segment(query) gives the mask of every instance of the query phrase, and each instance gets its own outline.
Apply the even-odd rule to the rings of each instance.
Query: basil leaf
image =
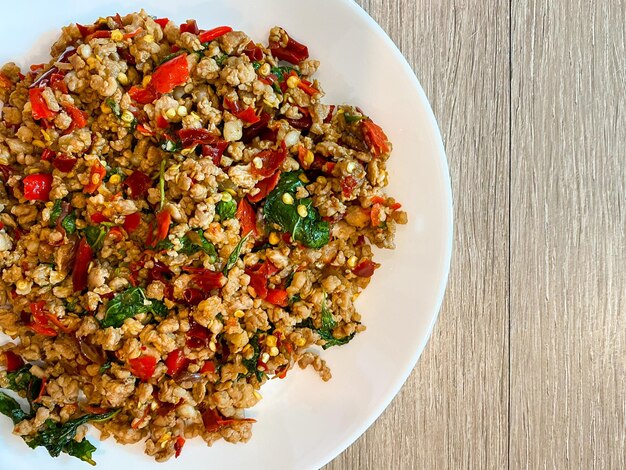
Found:
[[[217,253],[214,245],[205,238],[203,232],[199,229],[189,232],[184,236],[180,240],[182,246],[179,252],[183,254],[190,255],[197,253],[198,251],[202,251],[210,257],[211,262],[215,262],[217,259]]]
[[[150,313],[156,316],[162,317],[167,315],[168,309],[162,302],[152,299],[148,300],[142,287],[132,287],[122,292],[117,294],[108,302],[104,317],[101,323],[102,327],[121,327],[124,322],[128,318],[132,318],[143,313]]]
[[[56,224],[62,212],[62,200],[60,199],[56,199],[58,200],[55,200],[54,204],[50,212],[50,216],[49,218],[51,227],[52,226],[56,225]]]
[[[121,118],[122,113],[119,104],[112,99],[113,98],[109,98],[105,100],[106,106],[107,104],[113,113],[117,118]]]
[[[220,220],[223,221],[233,218],[235,216],[237,208],[237,203],[231,196],[231,199],[227,201],[226,200],[222,200],[217,204],[216,209],[216,213],[220,216]]]
[[[224,275],[227,275],[230,270],[236,263],[239,257],[242,248],[245,242],[247,241],[249,234],[248,234],[240,240],[233,251],[231,253],[228,258],[225,266],[223,272]]]
[[[160,241],[154,246],[154,250],[158,252],[160,251],[164,251],[169,250],[173,248],[173,243],[167,238]]]
[[[94,225],[87,226],[83,231],[87,241],[94,251],[99,250],[102,246],[105,237],[107,233],[106,226],[101,225],[96,226]]]
[[[219,67],[223,67],[225,63],[229,56],[226,54],[222,54],[218,56],[214,58],[214,59]],[[253,62],[253,66],[254,68],[254,64]],[[255,70],[257,69],[255,66]]]
[[[297,240],[307,247],[319,249],[328,243],[330,238],[330,227],[328,223],[322,220],[317,209],[313,206],[312,199],[308,198],[296,200],[295,195],[298,188],[305,186],[300,179],[301,171],[292,171],[281,175],[278,185],[267,197],[264,207],[264,217],[267,222],[277,224],[285,231],[290,233],[293,239]],[[294,199],[294,203],[290,205],[283,202],[282,198],[284,194],[290,194]],[[303,205],[307,213],[306,217],[300,217],[297,209],[298,205]]]
[[[278,81],[281,82],[285,80],[289,74],[293,71],[299,76],[301,75],[299,71],[295,68],[290,66],[277,66],[271,68],[271,73],[277,76],[278,77]]]
[[[242,364],[247,368],[248,372],[245,377],[248,377],[255,373],[258,381],[261,382],[263,378],[264,372],[258,370],[258,362],[260,355],[260,349],[258,337],[257,335],[251,337],[248,344],[252,347],[254,352],[252,357],[249,359],[243,359]]]
[[[357,115],[353,115],[345,113],[343,115],[346,122],[351,124],[354,123],[358,122],[364,118],[363,116]]]
[[[101,375],[103,374],[112,367],[112,362],[110,361],[108,361],[99,368],[99,374]]]
[[[321,322],[321,328],[317,329],[315,327],[312,319],[308,318],[295,326],[299,328],[309,328],[317,332],[321,339],[325,341],[325,344],[321,346],[325,350],[331,347],[347,344],[349,342],[354,338],[355,333],[342,338],[335,338],[333,335],[333,330],[337,324],[332,316],[332,312],[326,307],[326,295],[325,293],[322,301]]]
[[[71,213],[66,216],[65,216],[60,225],[65,230],[68,235],[72,235],[76,230],[76,216],[74,212],[72,211]]]
[[[85,437],[82,441],[78,442],[72,439],[68,443],[63,450],[68,454],[79,459],[88,463],[93,466],[97,465],[96,464],[92,457],[93,453],[96,451],[96,447],[87,439]]]
[[[161,144],[161,149],[167,152],[173,153],[181,150],[182,146],[180,142],[177,142],[169,139],[165,139]]]
[[[5,415],[12,419],[13,423],[16,424],[30,417],[29,414],[25,413],[21,408],[18,402],[8,395],[0,391],[0,413]]]
[[[18,393],[23,393],[31,404],[38,396],[41,389],[42,380],[30,373],[31,365],[26,365],[19,369],[19,370],[7,373],[8,387],[11,390]]]

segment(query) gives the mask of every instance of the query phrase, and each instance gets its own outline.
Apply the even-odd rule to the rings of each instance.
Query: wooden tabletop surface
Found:
[[[455,240],[451,273],[443,308],[430,341],[408,381],[384,414],[357,442],[327,466],[328,470],[382,469],[625,469],[626,461],[626,1],[622,0],[357,0],[396,42],[421,81],[441,128],[450,167],[455,203]]]

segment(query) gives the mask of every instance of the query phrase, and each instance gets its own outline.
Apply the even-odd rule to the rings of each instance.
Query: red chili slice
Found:
[[[370,260],[365,260],[361,262],[351,271],[356,275],[360,277],[371,277],[376,269],[381,265]]]
[[[38,88],[29,88],[29,98],[31,105],[32,115],[33,119],[39,120],[40,119],[48,119],[54,117],[57,113],[49,109],[47,103],[43,97],[44,88]]]
[[[185,440],[182,436],[178,436],[174,444],[175,456],[175,458],[178,458],[181,454],[183,448],[186,441]]]
[[[248,200],[253,203],[258,202],[266,198],[269,193],[275,188],[278,183],[280,176],[281,172],[277,170],[273,175],[258,182],[255,187],[260,191],[252,196],[248,195]]]
[[[254,210],[247,200],[244,198],[242,198],[239,203],[236,213],[236,217],[239,221],[242,229],[242,236],[245,236],[250,233],[257,234],[256,223],[256,215]]]
[[[288,305],[288,295],[286,289],[269,289],[265,298],[265,300],[273,304],[278,306],[285,307]]]
[[[153,376],[156,369],[157,359],[153,356],[143,355],[136,358],[129,360],[129,366],[131,373],[137,377],[142,381],[146,382]]]
[[[125,230],[129,233],[134,232],[139,226],[141,222],[141,214],[138,212],[132,214],[126,215],[124,221],[123,226]]]
[[[352,196],[353,192],[356,187],[358,183],[356,179],[352,176],[348,176],[341,179],[341,183],[342,193],[345,198],[348,198]]]
[[[167,18],[161,18],[153,20],[156,22],[163,30],[167,24],[170,20]]]
[[[134,199],[138,199],[144,196],[147,191],[152,185],[152,181],[150,177],[144,173],[136,169],[133,173],[124,180],[123,185],[129,188],[130,196]]]
[[[51,174],[32,174],[27,176],[23,180],[23,185],[24,197],[28,200],[32,200],[47,201],[52,187],[52,182],[53,178]]]
[[[209,360],[205,362],[200,371],[202,373],[213,373],[216,371],[216,367],[214,362]]]
[[[222,288],[225,283],[226,279],[222,272],[215,271],[205,268],[196,268],[189,266],[183,267],[183,271],[193,274],[192,278],[197,287],[206,291]]]
[[[260,135],[262,131],[266,129],[271,118],[269,114],[265,112],[262,112],[259,117],[259,120],[255,123],[248,126],[243,129],[242,136],[242,140],[246,145],[250,142],[256,137]]]
[[[208,329],[200,325],[194,321],[190,321],[190,328],[185,335],[187,336],[186,345],[190,348],[195,349],[202,348],[207,346],[212,334]]]
[[[179,28],[181,34],[187,32],[197,35],[200,31],[197,24],[196,20],[187,20],[186,22],[181,24]]]
[[[265,177],[266,178],[273,175],[286,159],[287,155],[287,150],[283,140],[280,150],[269,150],[271,149],[264,150],[255,155],[254,160],[259,159],[263,162],[261,168],[258,168],[253,164],[250,171],[253,175]]]
[[[84,192],[90,194],[94,193],[102,183],[103,180],[106,175],[106,168],[97,162],[91,166],[90,173],[89,183],[84,188]]]
[[[201,43],[205,43],[216,39],[233,30],[231,26],[221,26],[210,30],[203,32],[199,35],[199,39]]]
[[[85,127],[87,124],[87,114],[75,106],[68,104],[64,105],[64,109],[71,118],[72,122],[68,129],[68,133],[75,129],[79,129]]]
[[[64,81],[64,74],[59,73],[55,73],[50,76],[49,82],[52,89],[60,92],[64,94],[68,94],[69,92],[67,85]]]
[[[220,141],[214,144],[206,144],[202,145],[201,151],[202,155],[211,159],[215,166],[220,166],[221,158],[224,152],[229,144],[227,141]]]
[[[171,221],[171,213],[167,210],[162,210],[157,214],[156,218],[157,232],[155,236],[155,242],[157,243],[167,238]]]
[[[102,214],[101,212],[96,212],[92,214],[90,218],[93,223],[99,224],[103,222],[110,222],[110,219]]]
[[[217,432],[222,428],[226,426],[240,422],[249,422],[253,423],[257,420],[249,418],[239,419],[234,419],[226,418],[216,409],[208,409],[202,414],[202,418],[205,429],[209,432]]]
[[[298,64],[309,57],[308,47],[298,42],[288,35],[288,41],[286,46],[282,47],[279,43],[272,41],[269,42],[270,50],[272,54],[275,58],[289,62],[293,64]]]
[[[13,372],[19,370],[25,364],[23,359],[12,351],[5,351],[6,365],[7,372]]]
[[[243,53],[248,56],[251,61],[261,61],[264,57],[262,49],[251,40],[244,49]]]
[[[189,79],[189,69],[186,54],[182,54],[162,64],[153,72],[152,78],[150,84],[154,89],[160,93],[169,93],[177,86],[184,84]]]
[[[195,129],[187,128],[189,129],[182,129],[178,131],[178,135],[181,141],[181,145],[185,148],[191,147],[195,145],[204,144],[214,144],[222,140],[218,136],[203,128]]]
[[[77,162],[77,159],[68,156],[63,154],[59,154],[52,162],[52,165],[61,172],[68,173],[72,171]],[[43,160],[43,155],[42,158]]]
[[[371,151],[374,156],[378,156],[390,152],[389,140],[381,127],[376,124],[370,119],[362,120],[362,128],[365,142],[367,143]]]
[[[195,288],[187,288],[182,294],[184,302],[188,305],[197,305],[206,298],[205,292],[199,289]]]
[[[128,91],[129,96],[135,101],[140,104],[148,104],[154,102],[158,97],[158,93],[150,86],[144,88],[136,86],[132,86]]]
[[[87,281],[89,265],[93,257],[93,250],[84,236],[79,243],[73,269],[72,273],[73,291],[77,292],[81,291],[87,287]]]
[[[167,367],[167,371],[170,376],[174,376],[189,364],[189,360],[184,355],[183,351],[180,349],[176,349],[169,353],[165,361]]]

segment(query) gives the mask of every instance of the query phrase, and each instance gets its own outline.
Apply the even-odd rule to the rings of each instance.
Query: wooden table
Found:
[[[405,387],[379,420],[351,447],[325,468],[332,469],[626,469],[626,69],[625,0],[598,0],[358,0],[361,5],[381,24],[409,60],[429,97],[442,132],[450,166],[455,202],[455,241],[451,275],[444,305],[430,342]]]

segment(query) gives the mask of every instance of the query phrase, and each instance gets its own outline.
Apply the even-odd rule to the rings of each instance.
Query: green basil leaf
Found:
[[[168,310],[164,303],[156,300],[147,298],[142,287],[132,287],[122,292],[117,294],[108,302],[104,317],[101,323],[102,327],[121,327],[124,322],[127,318],[132,318],[143,313],[149,313],[155,316],[162,317],[167,316]]]
[[[97,465],[96,464],[92,457],[93,453],[96,451],[96,447],[87,439],[85,437],[82,441],[78,442],[74,440],[69,441],[63,450],[68,454],[79,459],[88,463],[93,466]]]
[[[198,251],[202,251],[207,254],[212,262],[217,261],[217,253],[213,244],[206,239],[201,229],[197,229],[188,233],[180,239],[181,247],[178,251],[183,254],[190,255],[197,253]]]
[[[237,209],[237,203],[231,196],[231,199],[227,201],[226,200],[222,200],[217,204],[216,209],[216,213],[220,216],[220,220],[223,221],[233,218],[235,216]]]
[[[241,250],[244,244],[247,240],[249,235],[244,236],[238,243],[235,248],[231,253],[228,258],[225,266],[223,272],[224,275],[227,275],[230,270],[236,263],[240,255]]]
[[[51,227],[52,226],[56,225],[56,224],[62,212],[62,200],[60,199],[56,199],[58,200],[55,200],[54,204],[50,212],[50,216],[49,218]]]
[[[64,217],[64,218],[61,223],[61,225],[68,235],[72,235],[76,230],[76,214],[72,211],[71,213]]]
[[[13,423],[16,424],[30,417],[30,415],[24,412],[21,408],[18,402],[8,395],[0,391],[0,413],[5,415],[12,419]]]
[[[109,98],[105,100],[106,106],[107,104],[113,113],[117,118],[121,118],[122,113],[119,104],[112,99],[113,98]]]
[[[101,248],[107,233],[107,227],[103,224],[98,225],[91,225],[86,227],[83,231],[87,241],[95,252]]]

